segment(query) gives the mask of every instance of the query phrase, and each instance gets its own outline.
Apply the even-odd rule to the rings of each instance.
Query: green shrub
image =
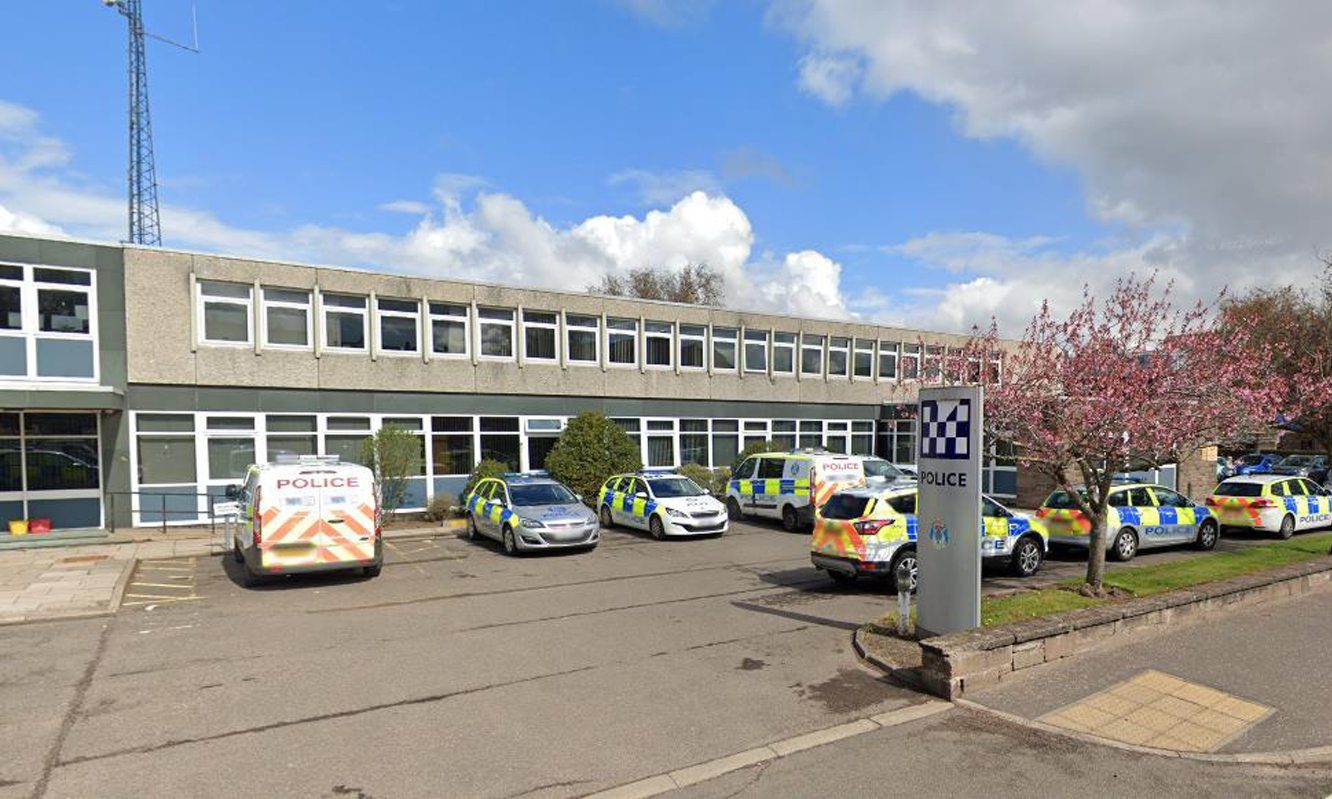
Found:
[[[377,495],[382,516],[387,517],[396,513],[406,495],[407,479],[421,473],[423,460],[423,441],[415,434],[394,426],[385,426],[362,442],[361,459],[374,473],[374,488]]]
[[[483,478],[497,478],[508,472],[512,471],[506,463],[490,459],[483,459],[476,464],[460,496],[465,497]]]
[[[589,502],[594,501],[597,493],[607,478],[614,474],[634,471],[643,467],[638,443],[607,417],[600,413],[586,412],[572,418],[546,458],[546,466],[551,476],[562,482]]]
[[[433,522],[442,522],[451,516],[450,510],[458,503],[458,498],[450,494],[438,493],[432,497],[425,510],[424,515],[427,520]]]
[[[683,464],[678,471],[683,475],[690,478],[700,486],[708,490],[715,496],[724,497],[730,477],[730,470],[722,468],[712,469],[696,464]]]

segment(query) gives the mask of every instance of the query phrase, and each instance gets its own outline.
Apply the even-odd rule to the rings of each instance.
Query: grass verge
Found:
[[[1320,533],[1187,560],[1124,569],[1107,574],[1104,583],[1106,590],[1116,589],[1135,598],[1256,573],[1287,565],[1326,557],[1332,541],[1332,533]],[[1057,586],[982,601],[982,626],[994,626],[1120,601],[1112,598],[1099,599],[1080,596],[1075,591],[1081,580],[1063,582]]]

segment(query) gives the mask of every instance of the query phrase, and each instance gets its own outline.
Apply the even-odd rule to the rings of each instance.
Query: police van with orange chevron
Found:
[[[798,449],[785,452],[760,453],[748,458],[736,468],[728,485],[726,504],[731,519],[739,519],[749,515],[781,520],[785,530],[812,529],[816,510],[842,489],[866,485],[864,457],[832,453],[819,449]]]

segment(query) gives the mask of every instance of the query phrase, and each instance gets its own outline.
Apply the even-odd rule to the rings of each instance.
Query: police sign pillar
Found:
[[[918,411],[919,429],[917,518],[919,522],[917,548],[919,566],[917,596],[918,629],[921,636],[943,634],[976,627],[980,625],[981,529],[981,476],[983,439],[982,390],[979,386],[921,388]]]

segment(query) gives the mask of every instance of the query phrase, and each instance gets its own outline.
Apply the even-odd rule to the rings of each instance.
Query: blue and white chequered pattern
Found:
[[[969,457],[968,447],[971,434],[970,400],[929,400],[921,402],[921,457],[953,459],[965,459]]]

